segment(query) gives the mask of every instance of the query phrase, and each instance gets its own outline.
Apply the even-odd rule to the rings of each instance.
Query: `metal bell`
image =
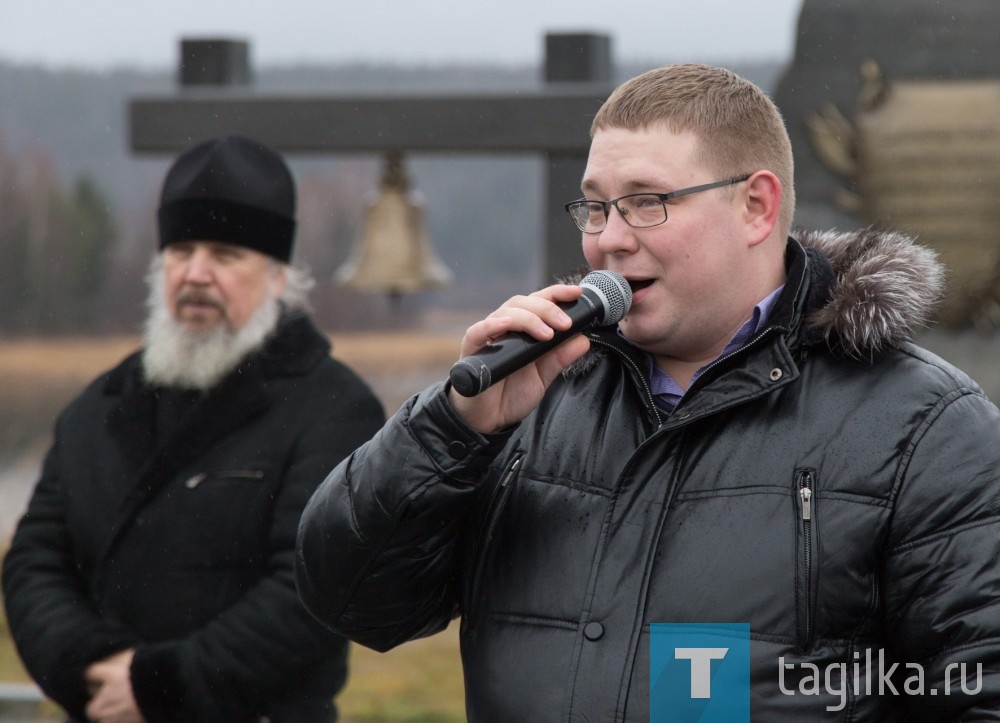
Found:
[[[386,293],[396,295],[444,286],[451,280],[452,274],[434,252],[429,242],[424,219],[424,208],[419,196],[410,190],[399,150],[386,154],[386,162],[380,182],[378,196],[367,208],[361,241],[353,249],[350,259],[335,272],[335,279],[347,288]]]

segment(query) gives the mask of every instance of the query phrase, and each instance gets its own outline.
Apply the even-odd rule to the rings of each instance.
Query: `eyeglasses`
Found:
[[[611,207],[614,206],[628,225],[637,228],[644,228],[663,224],[667,219],[667,201],[694,193],[736,184],[748,180],[751,174],[746,174],[735,177],[661,194],[653,193],[643,193],[631,194],[607,201],[580,199],[568,203],[563,206],[580,230],[585,233],[592,234],[602,232],[606,226]]]

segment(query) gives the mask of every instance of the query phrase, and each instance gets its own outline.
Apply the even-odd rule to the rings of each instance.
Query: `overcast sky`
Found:
[[[546,32],[594,32],[610,35],[614,61],[722,61],[789,58],[794,50],[794,33],[802,0],[626,0],[622,2],[583,0],[247,0],[0,0],[0,61],[98,70],[131,65],[144,69],[173,69],[176,65],[180,37],[225,37],[249,40],[253,65],[287,64],[300,61],[320,63],[362,61],[377,63],[434,64],[456,61],[518,65],[540,63],[544,54],[543,37]]]

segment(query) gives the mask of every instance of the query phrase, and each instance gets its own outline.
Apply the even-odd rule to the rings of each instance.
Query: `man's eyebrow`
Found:
[[[624,184],[624,189],[629,192],[655,192],[662,192],[665,187],[663,180],[641,179],[635,179]],[[667,188],[671,184],[666,184]]]
[[[668,191],[661,190],[665,187],[662,181],[654,181],[646,179],[636,179],[626,182],[623,186],[623,195],[627,195],[632,193],[651,192],[661,193]],[[598,184],[594,181],[586,179],[581,183],[581,190],[585,193],[595,191]]]

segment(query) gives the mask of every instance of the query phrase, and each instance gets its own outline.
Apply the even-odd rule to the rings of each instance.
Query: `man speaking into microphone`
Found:
[[[559,284],[510,300],[467,330],[459,353],[461,370],[411,399],[371,440],[334,469],[308,503],[299,528],[296,567],[299,594],[311,612],[337,632],[379,651],[441,630],[459,615],[468,720],[517,722],[700,720],[816,721],[851,703],[843,718],[857,721],[995,719],[1000,701],[1000,413],[968,376],[908,340],[928,317],[941,290],[942,271],[931,253],[897,232],[791,233],[794,205],[792,148],[779,111],[760,89],[723,68],[672,64],[620,85],[595,115],[581,198],[565,204],[591,268],[619,274],[629,286],[631,305],[618,323],[573,328],[584,286]],[[855,686],[848,697],[809,678],[809,670],[840,671],[840,683],[871,678],[873,659],[900,673],[897,696]],[[711,630],[710,641],[664,651],[663,626]],[[517,338],[530,350],[499,366],[489,350]],[[913,665],[920,668],[925,686],[901,688]],[[734,702],[731,710],[711,712],[722,698]],[[955,695],[960,663],[965,691]]]

